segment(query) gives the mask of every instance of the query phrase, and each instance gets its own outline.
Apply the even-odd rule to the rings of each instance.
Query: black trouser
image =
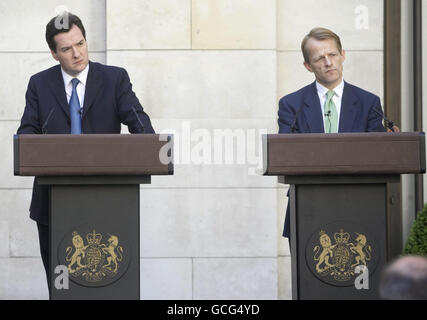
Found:
[[[40,250],[41,256],[46,273],[48,287],[49,291],[49,296],[50,294],[50,282],[49,261],[49,229],[48,225],[40,224],[42,223],[37,223],[37,225],[39,236],[39,240]]]

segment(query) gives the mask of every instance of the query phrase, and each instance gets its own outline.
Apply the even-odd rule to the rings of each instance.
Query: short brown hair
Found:
[[[340,53],[342,53],[342,47],[341,42],[339,36],[330,30],[325,28],[319,27],[312,29],[304,38],[301,44],[301,49],[304,57],[304,61],[308,63],[309,61],[309,53],[306,47],[306,45],[307,41],[311,38],[316,38],[314,39],[319,40],[334,39],[337,45],[337,47]]]

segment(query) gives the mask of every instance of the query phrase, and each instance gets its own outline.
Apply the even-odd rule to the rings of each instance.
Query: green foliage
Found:
[[[410,232],[409,237],[405,245],[403,253],[405,255],[412,255],[427,256],[427,203],[421,212],[418,213],[417,217],[412,226]]]

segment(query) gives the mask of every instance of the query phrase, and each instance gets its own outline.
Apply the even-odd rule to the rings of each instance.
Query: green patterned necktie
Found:
[[[324,114],[325,116],[324,121],[325,133],[337,133],[338,131],[338,115],[337,110],[332,98],[333,98],[334,94],[335,94],[333,90],[329,90],[327,94],[327,97],[324,108]]]

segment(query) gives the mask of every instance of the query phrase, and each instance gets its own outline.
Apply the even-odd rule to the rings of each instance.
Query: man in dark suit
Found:
[[[128,126],[129,132],[134,133],[155,133],[149,117],[144,111],[132,89],[129,77],[125,69],[100,64],[89,61],[85,30],[80,18],[70,13],[65,13],[52,19],[46,26],[46,38],[53,57],[60,64],[33,75],[30,79],[26,95],[26,105],[17,134],[95,134],[120,133],[122,123]],[[38,185],[35,177],[30,211],[30,217],[37,222],[42,260],[49,280],[48,260],[49,256],[48,217],[48,190],[46,186]]]
[[[299,90],[280,99],[278,115],[279,133],[326,133],[349,132],[380,132],[385,131],[383,124],[383,114],[379,97],[369,92],[343,81],[343,63],[345,59],[345,52],[342,48],[340,38],[333,32],[324,28],[315,28],[303,39],[301,47],[304,58],[304,67],[315,75],[315,81]],[[283,236],[290,238],[289,204],[286,213]]]

